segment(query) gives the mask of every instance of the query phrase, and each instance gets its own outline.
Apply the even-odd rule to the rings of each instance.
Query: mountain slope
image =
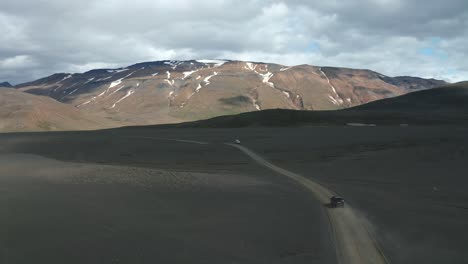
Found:
[[[72,106],[61,103],[46,97],[33,95],[12,89],[0,89],[0,132],[33,131],[75,130],[80,130],[95,129],[116,126],[109,121],[85,115]]]
[[[410,93],[406,95],[388,99],[373,102],[352,108],[354,110],[379,111],[394,111],[392,112],[404,111],[421,112],[419,111],[432,112],[468,112],[468,82],[463,82],[429,90]]]
[[[8,82],[2,82],[1,84],[0,82],[0,87],[5,88],[12,88],[13,86]]]
[[[139,63],[125,68],[93,70],[82,74],[57,74],[35,81],[15,86],[19,90],[33,94],[49,96],[61,102],[75,106],[82,112],[125,124],[150,124],[173,123],[211,118],[217,116],[269,109],[320,110],[331,110],[344,109],[377,100],[401,95],[414,90],[433,88],[445,82],[408,77],[391,78],[372,71],[302,65],[289,67],[276,64],[235,61],[205,60],[193,60],[191,61],[166,61]]]
[[[421,124],[425,125],[440,124],[455,124],[468,125],[468,82],[464,82],[438,88],[416,92],[393,98],[385,99],[373,102],[360,106],[348,109],[336,111],[305,111],[283,110],[279,109],[225,116],[204,120],[171,125],[166,125],[166,127],[237,127],[260,126],[285,126],[318,125],[372,124],[379,125]]]

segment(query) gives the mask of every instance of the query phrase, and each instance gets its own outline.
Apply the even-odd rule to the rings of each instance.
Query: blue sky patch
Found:
[[[424,49],[420,49],[419,52],[421,54],[427,56],[434,56],[435,54],[435,52],[433,48],[422,48]]]
[[[306,47],[306,52],[311,53],[313,53],[320,52],[320,48],[319,44],[315,42],[311,42],[307,48]]]

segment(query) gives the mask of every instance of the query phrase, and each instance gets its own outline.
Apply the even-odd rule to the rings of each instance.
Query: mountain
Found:
[[[33,94],[48,96],[59,102],[75,107],[85,114],[94,116],[124,125],[133,124],[141,125],[184,122],[209,118],[217,116],[269,109],[320,110],[337,110],[356,106],[373,101],[405,94],[412,91],[433,88],[446,82],[436,80],[407,77],[390,77],[368,70],[363,70],[302,65],[290,67],[271,63],[216,60],[193,60],[189,61],[169,61],[147,62],[117,69],[99,69],[80,74],[59,73],[32,82],[16,85],[17,90]]]
[[[0,88],[12,88],[13,86],[8,82],[4,82],[0,83]]]
[[[87,116],[71,105],[67,105],[56,101],[51,98],[33,95],[13,89],[0,89],[0,132],[35,131],[73,130],[82,130],[95,129],[109,127],[114,127],[119,124],[111,123],[110,121],[91,116]]]
[[[468,82],[461,82],[443,87],[429,90],[410,93],[406,95],[394,98],[372,102],[359,106],[353,108],[353,110],[362,110],[378,112],[384,111],[399,112],[405,111],[410,112],[426,112],[430,113],[435,112],[463,112],[468,113]]]
[[[417,77],[403,76],[399,76],[392,78],[386,77],[385,76],[384,81],[388,83],[403,87],[409,92],[417,91],[421,90],[428,89],[435,87],[439,87],[447,84],[445,81],[433,79],[425,79]]]
[[[468,125],[468,81],[433,89],[415,92],[393,98],[384,99],[348,109],[333,111],[302,111],[277,109],[226,116],[217,117],[205,120],[160,126],[162,127],[227,127],[231,128],[238,127],[261,126],[289,126],[312,125],[355,125],[359,126],[374,125],[413,125],[456,124]]]

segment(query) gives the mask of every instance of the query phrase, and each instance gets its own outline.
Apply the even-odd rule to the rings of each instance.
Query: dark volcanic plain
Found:
[[[2,134],[0,150],[1,259],[3,263],[257,263],[336,263],[335,254],[324,207],[308,192],[299,185],[256,164],[238,150],[222,143],[238,138],[248,147],[277,165],[315,180],[343,195],[349,203],[370,221],[384,252],[392,263],[467,263],[468,257],[466,250],[468,213],[467,174],[468,126],[450,126],[314,127],[218,129],[189,128],[181,129],[148,127],[89,132]],[[178,139],[211,143],[180,142],[171,139]]]
[[[289,181],[253,163],[236,149],[220,144],[204,145],[138,137],[176,136],[186,138],[193,132],[187,130],[183,137],[179,131],[149,131],[139,132],[113,131],[42,134],[0,134],[0,205],[1,210],[0,227],[1,263],[256,263],[335,263],[334,249],[329,234],[329,227],[323,207],[308,193]],[[233,135],[226,135],[227,140]]]

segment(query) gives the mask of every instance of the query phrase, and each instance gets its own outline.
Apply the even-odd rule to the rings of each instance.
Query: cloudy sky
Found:
[[[318,0],[250,0],[246,1],[232,0],[20,0],[0,2],[0,82],[5,81],[16,83],[32,80],[57,72],[83,72],[91,69],[124,66],[139,62],[169,59],[187,59],[218,58],[273,62],[289,65],[304,64],[372,69],[390,76],[407,75],[438,78],[453,81],[468,80],[468,0]]]

